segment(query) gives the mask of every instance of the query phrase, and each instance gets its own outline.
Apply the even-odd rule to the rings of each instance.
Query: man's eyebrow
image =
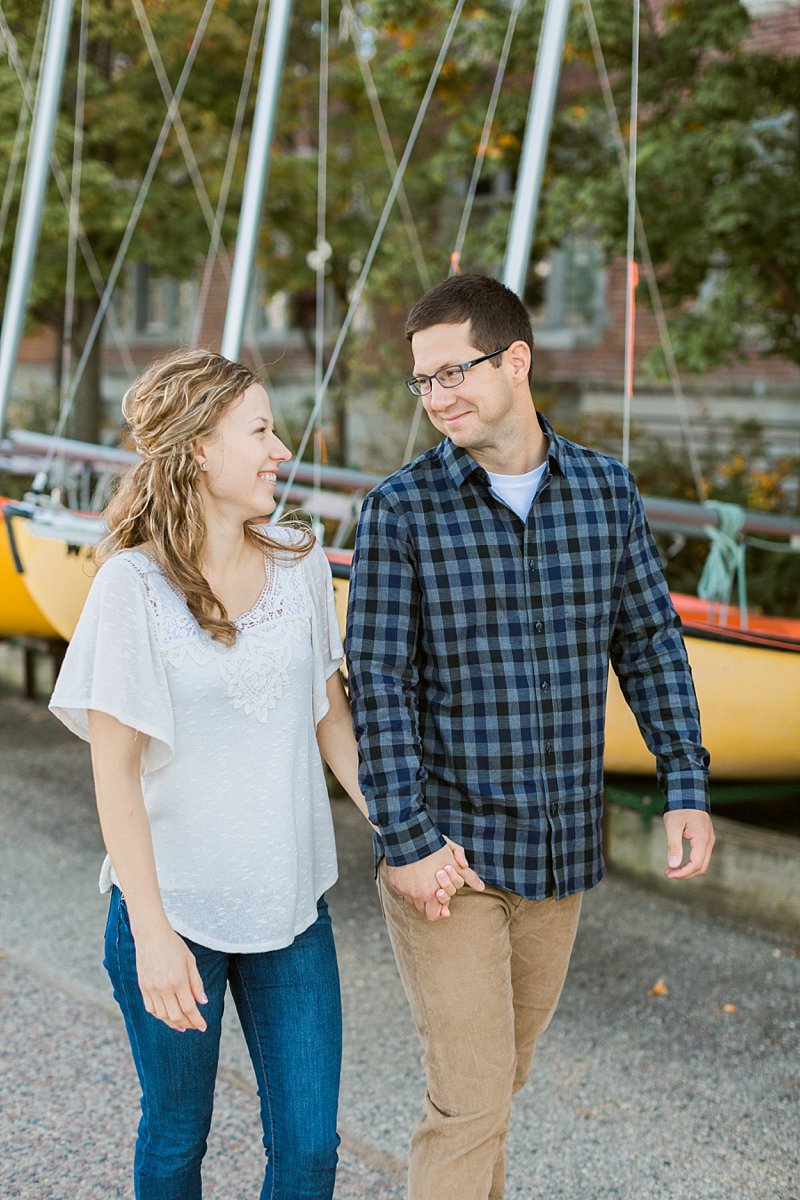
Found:
[[[415,370],[414,373],[415,377],[422,376],[426,378],[432,378],[441,371],[446,370],[459,365],[451,361],[440,366],[434,371],[428,374]]]

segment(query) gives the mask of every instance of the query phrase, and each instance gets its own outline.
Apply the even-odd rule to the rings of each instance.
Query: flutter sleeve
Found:
[[[159,770],[172,760],[174,745],[174,723],[172,703],[163,663],[155,643],[145,580],[130,560],[118,555],[105,563],[98,571],[68,649],[50,701],[50,709],[75,735],[89,741],[88,710],[95,710],[109,714],[122,723],[141,732],[146,739],[142,752],[142,774]]]
[[[335,605],[331,569],[321,546],[317,543],[304,561],[306,578],[311,604],[311,628],[314,659],[313,682],[313,703],[314,721],[317,725],[327,713],[329,706],[326,686],[328,678],[341,667],[344,657],[344,652]]]

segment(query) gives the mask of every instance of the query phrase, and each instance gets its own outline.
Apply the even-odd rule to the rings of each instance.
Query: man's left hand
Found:
[[[715,836],[710,816],[706,811],[690,809],[680,809],[664,812],[664,821],[667,843],[667,867],[665,874],[668,879],[685,879],[705,874],[708,868],[715,840]],[[688,841],[690,845],[690,855],[688,860],[683,866],[683,841]]]

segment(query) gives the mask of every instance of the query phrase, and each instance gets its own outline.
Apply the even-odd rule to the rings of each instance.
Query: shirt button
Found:
[[[544,680],[541,685],[541,689],[546,692],[549,688],[549,684],[547,680]]]
[[[549,811],[550,811],[550,815],[554,817],[558,815],[559,807],[557,803],[551,803]]]
[[[535,630],[537,633],[541,633],[544,627],[542,621],[537,621],[535,624]]]
[[[528,564],[528,568],[532,573],[536,568],[536,559],[530,559]]]
[[[552,748],[552,744],[548,742],[548,743],[545,744],[545,752],[547,755],[551,755],[553,751]]]

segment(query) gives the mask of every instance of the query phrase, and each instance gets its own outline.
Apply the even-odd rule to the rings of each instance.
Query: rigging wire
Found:
[[[488,147],[492,128],[518,18],[523,0],[513,0],[506,32],[479,142],[470,182],[468,186],[454,247],[450,255],[450,274],[460,273],[461,266],[460,262],[473,208],[480,176]],[[422,422],[423,407],[416,404],[402,456],[402,463],[410,462]]]
[[[31,105],[22,104],[20,108],[0,209],[0,249],[5,238],[10,209],[13,198],[16,179],[23,153],[24,141]],[[16,70],[18,59],[16,43],[0,6],[0,36],[3,40],[10,65]],[[31,58],[31,70],[38,72],[40,67],[45,21],[46,7],[43,5],[40,11]]]
[[[88,0],[82,0],[79,31],[72,169],[70,188],[69,233],[67,245],[67,261],[62,344],[61,350],[60,405],[64,403],[68,391],[71,366],[75,305],[77,263],[77,238],[75,234],[78,224],[79,202],[81,179],[85,105],[88,33]]]
[[[200,168],[179,109],[175,108],[174,129],[210,235],[218,238],[221,245],[222,234],[217,222],[216,214],[211,204]],[[153,31],[141,0],[132,0],[133,5],[143,36],[148,53],[159,83],[165,103],[169,106],[173,98],[173,94]]]
[[[702,503],[707,500],[707,489],[699,459],[686,398],[662,301],[644,224],[637,201],[636,206],[636,236],[647,286],[676,406],[678,418],[697,495]],[[625,180],[628,173],[628,157],[592,6],[591,0],[583,0],[583,10],[608,119],[615,145],[621,174]]]
[[[187,54],[186,60],[145,173],[141,183],[103,293],[61,411],[56,430],[56,436],[62,435],[70,416],[79,385],[95,343],[101,325],[108,309],[114,289],[168,136],[174,122],[176,112],[186,86],[209,21],[215,0],[207,0]],[[52,458],[50,454],[45,469],[49,468]]]
[[[332,251],[326,237],[328,118],[329,64],[329,0],[321,0],[320,13],[320,51],[318,111],[317,200],[316,241],[313,259],[316,272],[315,345],[314,382],[315,396],[320,394],[324,370],[325,308],[325,281],[326,267]],[[322,447],[322,405],[320,403],[314,447],[314,470],[313,487],[318,491],[321,487]]]
[[[504,41],[482,130],[471,178],[469,183],[454,247],[450,257],[451,267],[451,274],[460,270],[460,261],[476,195],[480,176],[487,151],[495,114],[517,23],[523,0],[513,0]]]
[[[346,314],[330,357],[321,386],[287,479],[282,498],[272,517],[272,521],[278,521],[285,507],[285,500],[294,482],[298,467],[315,423],[344,343],[361,300],[366,282],[403,180],[404,175],[457,26],[466,0],[457,0],[435,63],[379,220],[373,238],[352,293]]]
[[[623,414],[622,463],[628,467],[630,452],[630,431],[634,373],[635,295],[638,273],[634,257],[635,251],[636,174],[637,160],[640,17],[640,0],[633,0],[633,25],[627,191],[626,286],[625,351],[625,370]]]
[[[349,0],[343,0],[343,13],[347,18],[348,29],[356,54],[357,60],[390,177],[394,178],[398,168],[398,164],[377,89],[365,50],[361,26]],[[415,266],[423,290],[428,291],[432,285],[432,280],[405,187],[401,186],[398,195],[398,204],[406,231]]]
[[[215,229],[218,233],[212,235],[206,258],[195,310],[195,315],[189,344],[195,348],[199,343],[202,331],[204,317],[220,243],[222,227],[227,210],[227,205],[254,73],[258,47],[260,43],[267,0],[259,0],[252,30],[227,154],[215,212]],[[227,259],[224,269],[229,278],[230,268]]]
[[[17,53],[15,40],[8,27],[0,5],[0,31],[5,39],[9,52],[9,59],[17,77],[23,96],[23,108],[32,115],[35,100],[29,77]],[[97,260],[83,228],[79,223],[75,231],[84,261],[98,296],[102,295],[105,285]],[[137,371],[112,304],[108,314],[110,331],[123,364],[130,378],[135,377]],[[50,157],[50,167],[65,209],[69,217],[71,210],[69,185],[56,153],[54,150]]]

